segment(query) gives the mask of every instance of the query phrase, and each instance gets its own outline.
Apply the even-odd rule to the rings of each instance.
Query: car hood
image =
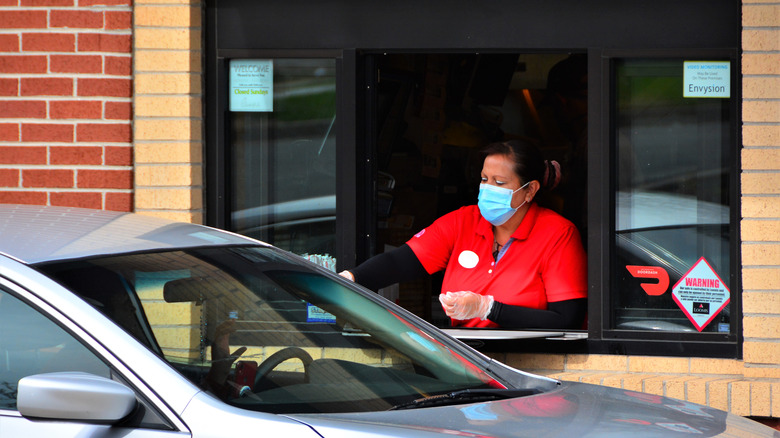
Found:
[[[648,394],[587,384],[566,382],[557,390],[537,395],[491,402],[406,410],[364,413],[289,416],[311,426],[326,438],[332,436],[347,437],[346,430],[371,430],[374,436],[434,436],[438,435],[508,437],[648,437],[780,437],[780,433],[753,421],[718,410],[679,400]]]

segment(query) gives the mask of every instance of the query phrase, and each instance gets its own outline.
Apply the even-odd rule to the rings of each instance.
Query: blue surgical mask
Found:
[[[483,183],[480,186],[478,200],[478,207],[483,217],[494,226],[502,225],[512,217],[516,211],[527,202],[525,201],[519,206],[515,208],[511,208],[511,203],[513,194],[527,186],[530,181],[521,187],[513,191],[509,189]]]

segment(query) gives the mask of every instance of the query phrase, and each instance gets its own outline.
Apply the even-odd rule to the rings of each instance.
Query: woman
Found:
[[[351,271],[343,271],[341,275],[374,290],[398,282],[445,270],[441,293],[439,298],[447,315],[451,317],[454,326],[521,328],[581,328],[587,308],[586,260],[579,233],[573,224],[555,212],[539,206],[533,201],[546,179],[548,164],[543,160],[539,151],[529,143],[515,140],[490,144],[484,151],[485,156],[481,176],[478,204],[463,207],[440,218],[395,250],[375,256]]]

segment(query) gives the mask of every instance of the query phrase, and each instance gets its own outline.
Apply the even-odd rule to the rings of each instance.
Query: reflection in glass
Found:
[[[273,112],[235,112],[229,114],[229,144],[231,183],[231,230],[262,240],[296,253],[335,254],[335,206],[336,86],[335,59],[274,59]]]
[[[229,246],[102,257],[51,264],[40,267],[50,276],[67,283],[72,290],[108,316],[194,383],[222,400],[240,408],[275,413],[307,413],[383,411],[421,398],[455,391],[501,389],[507,387],[473,363],[479,356],[454,348],[454,344],[414,320],[406,319],[401,309],[391,309],[376,294],[352,288],[353,284],[312,269],[311,265],[274,248]],[[97,301],[91,291],[96,275],[105,280]],[[109,302],[137,303],[132,306],[107,306]],[[525,395],[537,392],[532,387]]]
[[[0,289],[0,365],[0,410],[17,408],[17,390],[19,380],[28,376],[46,373],[79,371],[90,373],[106,378],[110,378],[110,369],[82,344],[54,322],[50,320],[29,305]]]
[[[613,328],[622,329],[674,331],[698,331],[673,299],[672,290],[677,283],[700,258],[704,258],[731,290],[729,243],[730,147],[730,126],[729,99],[683,98],[683,59],[619,60],[616,65],[616,152],[615,245],[612,259],[613,285],[612,300]],[[666,291],[655,295],[646,292],[641,285],[657,283],[656,279],[635,277],[626,266],[650,266],[660,268],[668,274],[669,285]],[[726,306],[702,331],[711,332],[729,332],[730,306]],[[713,305],[713,312],[721,306]]]

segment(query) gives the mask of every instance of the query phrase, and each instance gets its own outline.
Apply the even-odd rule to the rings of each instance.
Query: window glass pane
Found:
[[[729,239],[729,193],[732,180],[729,170],[731,128],[728,98],[683,98],[683,59],[648,60],[623,60],[616,63],[616,155],[615,235],[612,268],[612,327],[619,329],[707,332],[729,331],[729,302],[731,286]]]
[[[333,255],[335,251],[335,216],[336,76],[334,59],[273,59],[273,112],[230,112],[229,117],[229,137],[231,230],[262,240],[299,254],[306,253]]]
[[[82,371],[110,378],[110,369],[89,350],[60,327],[34,309],[0,289],[0,409],[16,409],[16,403],[18,382],[21,378],[36,374],[67,371]]]

